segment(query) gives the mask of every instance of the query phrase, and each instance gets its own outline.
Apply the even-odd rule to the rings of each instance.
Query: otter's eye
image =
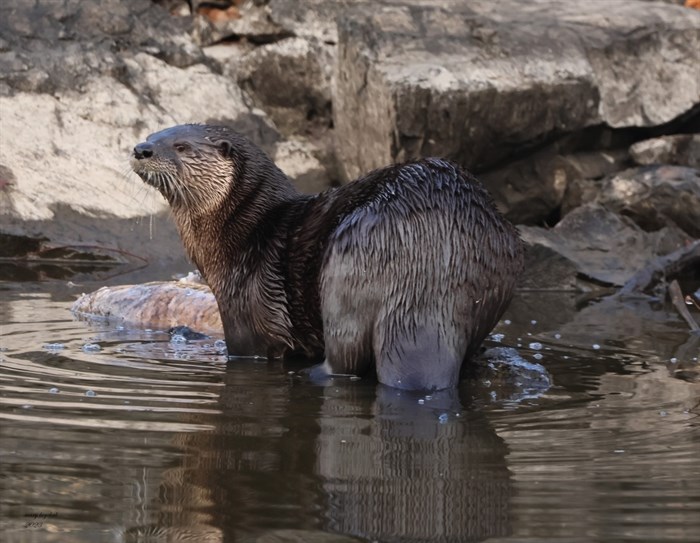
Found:
[[[187,151],[188,150],[188,146],[185,144],[179,143],[174,145],[174,148],[177,152],[182,153]]]

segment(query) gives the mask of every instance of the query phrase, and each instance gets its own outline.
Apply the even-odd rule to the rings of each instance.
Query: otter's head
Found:
[[[200,214],[210,212],[225,200],[235,175],[235,162],[232,156],[232,148],[239,135],[224,126],[193,125],[191,124],[172,127],[148,136],[147,141],[135,145],[131,161],[132,169],[148,184],[158,189],[174,210],[185,210],[191,214]]]

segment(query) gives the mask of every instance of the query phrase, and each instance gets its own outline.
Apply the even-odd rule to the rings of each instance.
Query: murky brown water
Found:
[[[367,380],[340,380],[325,386],[311,384],[295,367],[250,360],[226,364],[212,339],[185,345],[170,342],[166,333],[120,330],[113,325],[73,321],[69,310],[71,295],[54,283],[5,284],[0,294],[0,538],[4,542],[240,541],[343,541],[342,535],[365,541],[700,541],[700,381],[696,341],[671,311],[640,300],[623,305],[589,304],[579,308],[571,295],[520,294],[497,332],[504,334],[503,345],[518,346],[526,359],[543,364],[555,384],[546,392],[513,391],[493,382],[465,381],[457,392],[426,395],[394,391]]]

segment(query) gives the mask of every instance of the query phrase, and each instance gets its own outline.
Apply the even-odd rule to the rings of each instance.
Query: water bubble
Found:
[[[531,320],[530,322],[532,325],[536,325],[537,324],[537,320],[533,320],[535,319]]]
[[[121,331],[125,330],[125,326],[121,325],[117,325],[116,328],[117,331]]]
[[[93,343],[87,343],[83,345],[82,350],[85,352],[97,352],[101,350],[101,348],[99,344]]]
[[[675,357],[672,357],[670,360],[671,363],[676,364],[678,361],[679,360]]]
[[[513,322],[509,319],[507,319],[503,321],[505,325],[509,325]]]
[[[533,342],[529,344],[529,348],[535,350],[540,350],[544,347],[543,346],[540,342]]]
[[[505,335],[501,333],[491,334],[491,339],[496,342],[500,342],[499,343],[504,339]]]
[[[193,290],[189,288],[185,290],[185,295],[187,296],[191,296],[193,294]]]
[[[540,353],[535,353],[532,357],[538,360],[541,360],[543,357],[544,356]]]
[[[439,415],[438,419],[441,424],[444,424],[448,422],[449,420],[449,416],[447,413],[443,413]]]
[[[555,333],[554,336],[555,339],[561,339],[561,334],[557,333]]]
[[[425,401],[424,399],[418,399],[418,404],[422,405],[426,402]]]
[[[425,400],[429,401],[432,400],[432,395],[426,395],[425,398]]]
[[[186,338],[183,335],[179,334],[173,334],[170,340],[172,343],[179,344],[183,344],[187,342]]]
[[[669,414],[666,411],[662,410],[660,412],[659,410],[659,415],[663,417],[667,416]]]
[[[96,393],[92,390],[90,389],[85,392],[85,396],[90,397],[95,397],[96,395]]]
[[[48,350],[61,350],[66,348],[65,344],[59,343],[51,343],[44,345],[44,348]]]
[[[214,343],[214,347],[219,350],[223,350],[226,349],[226,344],[224,340],[216,340]]]
[[[599,344],[593,344],[592,347],[595,350],[599,350],[601,348]]]
[[[55,394],[59,393],[59,389],[55,387],[53,387],[49,389],[49,393],[54,394]]]

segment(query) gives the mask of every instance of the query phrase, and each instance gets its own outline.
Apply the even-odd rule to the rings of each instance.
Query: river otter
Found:
[[[213,290],[221,313],[229,356],[266,356],[272,358],[296,354],[324,361],[321,367],[329,374],[364,374],[374,365],[380,383],[404,389],[442,389],[456,386],[463,363],[471,357],[500,317],[509,302],[523,264],[523,248],[516,229],[498,213],[489,194],[476,179],[449,161],[432,158],[382,168],[342,187],[309,197],[298,194],[289,180],[262,151],[244,137],[224,126],[190,125],[172,127],[152,135],[133,149],[132,168],[145,182],[157,188],[168,201],[187,252]]]

